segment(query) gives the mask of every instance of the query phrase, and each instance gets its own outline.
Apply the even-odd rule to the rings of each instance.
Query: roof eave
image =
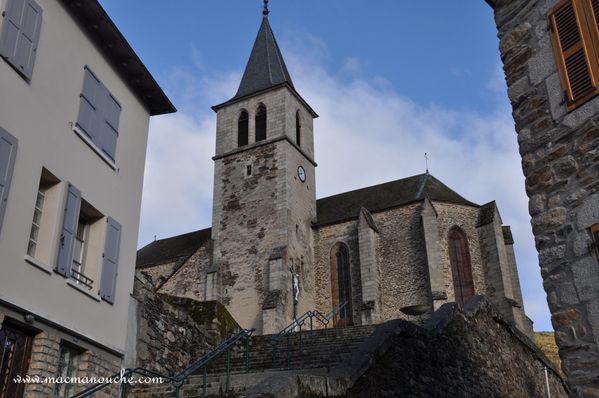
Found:
[[[211,109],[216,112],[220,109],[226,106],[233,104],[270,91],[275,90],[282,87],[287,87],[291,92],[306,108],[311,114],[313,118],[318,118],[319,116],[314,110],[293,87],[287,82],[283,82],[250,94],[245,95],[240,97],[235,97],[223,103],[216,105],[212,106]]]
[[[86,2],[79,0],[60,0],[73,18],[114,68],[117,73],[131,90],[146,107],[150,116],[172,113],[177,111],[174,106],[122,34],[97,0],[90,0]]]

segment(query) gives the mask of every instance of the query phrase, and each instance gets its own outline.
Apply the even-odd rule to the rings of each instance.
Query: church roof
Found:
[[[145,246],[137,252],[136,268],[140,269],[181,260],[186,261],[194,253],[206,242],[211,239],[211,227],[205,229],[196,231],[164,239],[157,240]]]
[[[325,225],[357,218],[363,206],[371,212],[375,212],[403,205],[428,198],[433,201],[452,203],[478,207],[480,206],[467,200],[448,187],[432,175],[426,173],[381,184],[335,195],[317,200],[317,220],[316,225]]]
[[[248,62],[246,67],[238,90],[233,99],[237,99],[243,97],[286,83],[293,87],[293,83],[270,25],[266,14],[263,19]]]

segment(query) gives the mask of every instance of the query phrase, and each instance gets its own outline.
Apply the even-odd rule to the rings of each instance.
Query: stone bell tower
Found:
[[[295,314],[299,315],[314,307],[312,273],[313,256],[311,223],[316,217],[313,119],[318,116],[295,89],[269,23],[267,1],[265,1],[262,22],[237,93],[232,99],[213,108],[217,115],[213,216],[212,224],[213,256],[211,271],[207,276],[207,300],[217,299],[225,305],[243,328],[256,328],[257,333],[272,333],[278,331],[291,322]]]

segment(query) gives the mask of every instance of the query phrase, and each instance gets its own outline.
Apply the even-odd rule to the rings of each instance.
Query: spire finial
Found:
[[[424,157],[425,157],[426,167],[426,174],[430,173],[429,172],[429,157],[427,152],[425,152]]]
[[[264,0],[264,5],[263,14],[264,16],[268,16],[269,12],[268,5],[269,0]]]

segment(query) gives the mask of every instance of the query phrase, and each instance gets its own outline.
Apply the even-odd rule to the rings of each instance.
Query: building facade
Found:
[[[137,267],[156,287],[158,292],[203,301],[218,301],[224,304],[241,326],[256,329],[258,333],[276,333],[307,311],[316,309],[324,314],[339,309],[339,322],[345,325],[373,324],[396,318],[420,320],[449,300],[463,303],[476,294],[487,294],[505,317],[527,333],[532,333],[532,324],[524,313],[510,229],[503,224],[495,202],[481,206],[465,199],[428,173],[316,200],[313,120],[318,115],[295,89],[270,25],[267,8],[237,93],[231,100],[213,107],[217,120],[212,228],[153,242],[138,252]]]
[[[584,0],[511,1],[487,0],[494,10],[509,96],[512,105],[529,201],[529,209],[545,289],[564,371],[573,390],[572,396],[599,397],[599,130],[597,126],[599,122],[599,9],[596,1]]]
[[[125,356],[138,227],[149,118],[176,110],[97,1],[21,0],[0,0],[3,17],[0,24],[0,216],[0,398],[51,396],[65,397],[74,392],[74,385],[45,383],[15,383],[14,376],[107,376],[121,369]]]

